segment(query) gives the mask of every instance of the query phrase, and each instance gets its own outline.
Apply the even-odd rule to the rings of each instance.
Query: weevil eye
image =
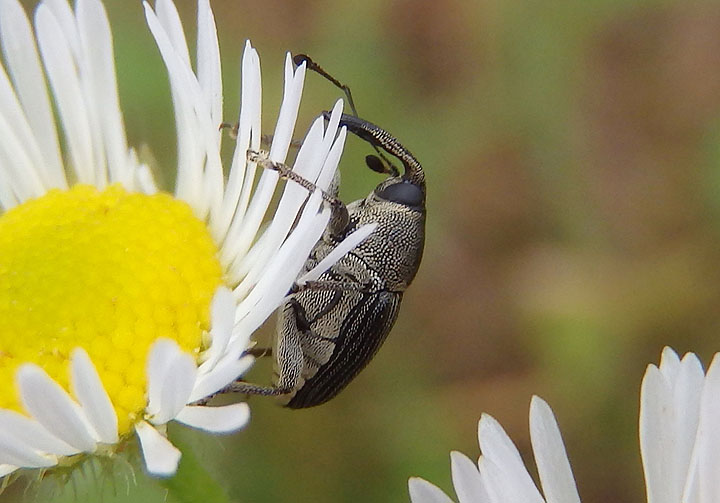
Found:
[[[379,191],[376,192],[377,197],[385,200],[412,207],[419,207],[423,205],[424,197],[422,190],[418,186],[408,182],[402,182],[389,185]]]

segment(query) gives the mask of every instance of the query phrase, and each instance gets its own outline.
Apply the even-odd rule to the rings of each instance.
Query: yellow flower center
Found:
[[[116,185],[100,192],[95,187],[79,185],[68,191],[52,190],[40,198],[26,202],[0,216],[0,407],[22,411],[13,377],[19,365],[29,362],[37,363],[69,392],[69,359],[73,348],[82,347],[88,352],[118,414],[120,434],[128,433],[134,420],[146,405],[146,366],[150,345],[159,337],[173,338],[184,350],[196,354],[200,351],[203,332],[209,329],[210,300],[221,281],[221,267],[216,257],[217,249],[204,223],[196,218],[187,204],[162,193],[151,196],[128,192]]]

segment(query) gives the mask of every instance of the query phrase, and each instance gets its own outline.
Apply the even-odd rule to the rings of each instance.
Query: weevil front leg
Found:
[[[283,178],[299,185],[311,193],[320,190],[323,200],[330,205],[332,210],[331,217],[328,227],[331,234],[336,237],[341,236],[347,227],[349,220],[349,213],[344,203],[336,197],[337,187],[337,183],[333,182],[333,193],[327,192],[321,189],[313,182],[294,172],[291,167],[283,163],[273,161],[269,159],[266,152],[260,152],[249,149],[247,152],[247,157],[248,161],[257,163],[261,167],[277,172],[281,178]]]

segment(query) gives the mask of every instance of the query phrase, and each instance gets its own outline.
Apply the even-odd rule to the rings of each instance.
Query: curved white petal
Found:
[[[97,124],[97,132],[98,150],[103,151],[104,155],[96,152],[96,158],[99,163],[102,158],[106,158],[110,182],[121,182],[126,189],[134,189],[133,172],[129,163],[125,129],[119,104],[113,52],[112,38],[109,24],[104,7],[99,0],[78,0],[76,7],[78,32],[85,64],[84,78],[87,90],[87,100],[92,100],[89,109],[93,117],[93,123]],[[99,166],[95,169],[105,170],[106,166]]]
[[[231,226],[224,245],[230,247],[227,251],[223,250],[225,257],[242,258],[248,251],[256,235],[269,206],[279,178],[275,171],[263,170],[259,181],[242,222],[236,221]],[[284,162],[292,137],[299,107],[299,103],[304,81],[304,65],[293,72],[291,57],[287,54],[285,72],[286,77],[283,98],[269,156],[270,160],[277,162]]]
[[[537,396],[532,397],[530,411],[530,429],[532,446],[544,495],[547,503],[580,503],[580,499],[560,431],[552,411],[546,402]]]
[[[249,406],[245,403],[231,404],[233,405],[215,407],[197,406],[188,406],[182,409],[175,419],[177,421],[192,427],[215,433],[229,433],[234,432],[244,427],[250,419],[250,411]]]
[[[52,455],[43,455],[31,448],[26,444],[10,434],[4,431],[0,431],[0,464],[5,464],[28,467],[32,468],[47,467],[57,464],[57,458]]]
[[[161,410],[163,387],[168,369],[172,363],[174,357],[178,346],[176,342],[166,338],[161,338],[154,342],[150,349],[147,368],[148,382],[148,403],[147,410],[148,414],[153,415],[157,414]]]
[[[200,374],[197,379],[193,390],[188,401],[190,403],[212,395],[217,392],[242,375],[251,367],[255,358],[249,355],[239,358],[231,354],[222,358],[210,372]]]
[[[256,283],[258,275],[262,274],[264,266],[274,258],[274,253],[286,237],[291,228],[296,216],[302,205],[309,195],[306,189],[295,183],[289,181],[286,185],[274,216],[262,238],[238,264],[236,273],[238,277],[245,276],[243,283],[248,284],[246,290]],[[323,132],[322,118],[318,118],[313,124],[298,154],[293,167],[293,172],[312,182],[318,177],[328,151],[321,151]],[[261,244],[262,252],[255,253],[255,249]]]
[[[453,484],[459,503],[489,503],[489,498],[483,484],[482,479],[476,464],[463,454],[454,450],[451,454],[451,469]]]
[[[38,422],[18,413],[14,411],[4,409],[0,409],[0,431],[5,432],[12,437],[26,444],[31,448],[44,453],[67,456],[77,454],[80,450],[67,444],[51,433]]]
[[[222,112],[223,98],[221,64],[215,20],[208,0],[198,0],[198,37],[197,44],[198,80],[204,96],[209,106],[212,122],[218,125],[223,121]],[[217,135],[219,140],[220,134],[218,130]]]
[[[279,251],[274,262],[269,264],[265,274],[259,279],[258,283],[238,306],[236,317],[237,324],[234,329],[234,333],[244,334],[248,332],[254,332],[270,315],[280,304],[289,290],[312,248],[322,236],[330,217],[330,210],[326,207],[318,217],[316,212],[321,203],[321,195],[316,192],[310,197],[293,233],[289,236],[284,245]]]
[[[181,456],[181,452],[152,426],[148,422],[141,421],[134,426],[139,439],[146,467],[150,474],[161,477],[167,477],[173,475],[177,470],[179,462]]]
[[[211,328],[210,332],[211,340],[206,356],[205,368],[212,368],[225,353],[232,331],[234,322],[236,303],[232,291],[225,287],[219,287],[216,292],[211,303]]]
[[[89,356],[83,348],[76,348],[71,355],[72,383],[73,393],[82,407],[85,414],[92,425],[101,442],[112,444],[118,442],[118,421],[117,416],[109,397]]]
[[[720,421],[720,354],[716,354],[708,370],[702,392],[700,419],[696,442],[696,451],[693,457],[697,464],[695,478],[697,486],[696,492],[701,502],[709,502],[720,501],[720,461]],[[692,493],[691,488],[686,491]]]
[[[483,454],[483,466],[480,471],[488,492],[493,499],[504,497],[509,501],[516,501],[544,503],[543,499],[532,480],[524,465],[517,449],[504,430],[496,420],[487,414],[483,414],[478,426],[480,447]]]
[[[173,419],[188,402],[196,379],[197,371],[196,363],[191,355],[181,352],[178,346],[177,352],[174,356],[163,377],[160,407],[158,411],[150,421],[154,424],[163,424]]]
[[[20,392],[21,401],[25,410],[39,422],[48,431],[71,446],[85,452],[94,452],[96,444],[95,434],[80,408],[60,386],[48,376],[46,372],[34,364],[25,364],[17,370],[16,378]]]
[[[42,4],[36,9],[35,20],[39,47],[49,81],[54,93],[56,103],[63,126],[73,167],[79,182],[93,184],[99,182],[95,178],[95,159],[90,121],[79,76],[75,70],[76,66],[71,47],[71,38],[62,29],[58,20],[46,4]]]
[[[204,157],[203,149],[196,139],[200,137],[197,120],[193,107],[190,89],[192,78],[187,47],[177,13],[173,4],[167,0],[157,1],[157,14],[147,2],[143,2],[147,24],[159,48],[169,74],[177,129],[178,162],[177,171],[176,195],[190,204],[201,218],[206,215],[207,206],[202,196]]]
[[[47,6],[50,12],[52,12],[67,40],[68,45],[74,58],[78,60],[81,56],[82,50],[77,30],[75,17],[69,3],[65,0],[44,0],[43,5]]]
[[[0,477],[3,477],[19,469],[19,467],[14,465],[6,464],[0,464]]]
[[[410,478],[408,483],[410,496],[412,503],[452,503],[452,500],[440,489],[424,479],[417,477]]]
[[[166,423],[175,417],[188,401],[197,377],[197,368],[194,358],[181,350],[178,344],[173,340],[162,338],[156,341],[151,347],[147,370],[148,378],[148,400],[147,413],[152,417],[151,422],[158,425]]]
[[[27,16],[17,0],[0,0],[0,10],[3,14],[0,18],[0,40],[10,76],[14,83],[17,96],[34,139],[28,142],[29,150],[34,151],[35,141],[39,147],[38,152],[42,155],[44,167],[45,179],[50,187],[63,188],[67,187],[54,118],[35,40]]]
[[[296,283],[302,285],[309,281],[313,281],[318,279],[320,275],[326,271],[341,258],[365,240],[377,227],[377,223],[362,225],[356,230],[350,234],[327,255],[312,269],[299,278]]]
[[[681,361],[671,349],[664,348],[660,366],[649,365],[642,382],[639,426],[640,430],[640,444],[649,503],[667,503],[679,501],[684,491],[690,467],[690,460],[700,415],[700,399],[704,376],[702,366],[695,355],[688,354]]]
[[[170,0],[158,0],[156,3],[156,10],[158,19],[163,29],[168,35],[168,39],[174,52],[176,52],[181,59],[186,65],[190,66],[190,57],[187,44],[179,15],[174,3]]]
[[[135,184],[141,192],[147,195],[152,195],[158,193],[158,188],[150,168],[145,164],[137,165],[137,158],[134,163],[132,160],[131,163],[136,165],[135,174]]]
[[[261,82],[259,58],[249,41],[246,41],[242,62],[241,107],[238,120],[236,144],[226,188],[223,198],[222,211],[210,222],[214,227],[214,234],[220,236],[222,242],[226,241],[228,231],[233,219],[237,222],[242,222],[249,201],[252,182],[256,168],[254,164],[249,167],[247,161],[247,151],[251,146],[251,137],[254,129],[254,149],[258,149],[260,142]],[[228,253],[223,245],[221,260],[224,265],[228,265],[234,257]]]

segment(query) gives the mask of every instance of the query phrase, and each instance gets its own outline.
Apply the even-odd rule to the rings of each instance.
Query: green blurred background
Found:
[[[527,420],[531,394],[543,396],[554,409],[563,432],[583,500],[625,503],[645,499],[637,436],[638,388],[647,363],[658,361],[663,345],[698,353],[706,365],[720,345],[720,13],[720,2],[600,0],[545,2],[533,0],[370,0],[362,2],[263,0],[213,0],[223,55],[227,120],[234,121],[239,105],[239,64],[245,38],[250,38],[260,54],[263,70],[264,126],[272,128],[281,94],[284,51],[306,52],[352,89],[360,114],[394,133],[424,163],[428,183],[428,235],[424,262],[390,338],[369,367],[336,399],[314,410],[288,411],[261,397],[250,400],[253,418],[244,432],[219,438],[175,426],[170,433],[222,489],[209,485],[206,501],[259,502],[364,502],[407,501],[407,477],[420,475],[451,492],[449,453],[452,448],[478,458],[476,422],[483,411],[499,419],[532,465]],[[122,102],[130,140],[136,146],[147,145],[164,170],[164,186],[171,187],[175,153],[174,123],[165,70],[145,25],[139,1],[106,1],[114,32]],[[124,484],[128,469],[112,480],[86,473],[52,498],[58,501],[189,501],[138,472],[136,483]],[[341,164],[345,201],[362,197],[381,180],[361,162],[369,146],[351,137]],[[331,106],[340,91],[309,73],[296,134],[301,138],[316,113]],[[184,0],[177,4],[194,41],[195,2]],[[258,362],[248,379],[269,383],[270,362]],[[13,500],[22,492],[12,487],[0,499]],[[266,341],[273,328],[267,326],[258,337]]]

